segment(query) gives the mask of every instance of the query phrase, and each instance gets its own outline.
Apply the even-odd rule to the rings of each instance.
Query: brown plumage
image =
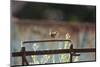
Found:
[[[57,32],[50,32],[49,35],[53,38],[55,38],[57,34]]]

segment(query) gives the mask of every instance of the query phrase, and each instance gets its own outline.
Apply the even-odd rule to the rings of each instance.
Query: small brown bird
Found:
[[[57,32],[50,32],[49,35],[53,38],[55,38],[57,34]]]

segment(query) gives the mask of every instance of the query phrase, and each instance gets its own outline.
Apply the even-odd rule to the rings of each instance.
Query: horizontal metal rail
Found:
[[[63,42],[61,41],[65,42],[64,41],[68,42],[66,41],[71,42],[71,40],[44,40],[42,41],[24,41],[23,44],[30,43],[36,43],[47,42]]]
[[[12,55],[13,57],[20,56],[21,56],[25,53],[26,56],[33,55],[38,55],[51,54],[55,54],[68,53],[73,52],[78,53],[82,52],[80,53],[89,52],[96,52],[96,49],[94,48],[89,48],[85,49],[67,49],[55,50],[50,50],[38,51],[25,51],[24,53],[22,52],[13,52]]]

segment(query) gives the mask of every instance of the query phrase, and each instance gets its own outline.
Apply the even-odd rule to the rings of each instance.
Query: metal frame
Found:
[[[95,48],[91,48],[79,49],[75,49],[73,48],[73,44],[71,44],[70,49],[66,49],[54,50],[50,50],[36,51],[27,51],[26,52],[25,47],[22,47],[20,52],[12,52],[12,57],[16,57],[21,56],[22,58],[22,65],[19,66],[30,66],[30,65],[27,60],[26,57],[26,56],[37,55],[41,55],[48,54],[46,55],[52,54],[56,54],[69,53],[70,55],[70,63],[74,62],[73,61],[72,57],[75,56],[79,56],[81,55],[76,53],[83,53],[92,52],[96,52],[96,49]],[[44,40],[42,41],[24,41],[23,44],[29,43],[33,43],[44,42],[49,42],[62,41],[68,41],[72,43],[71,40]],[[11,66],[14,67],[19,65],[13,65],[15,66]]]

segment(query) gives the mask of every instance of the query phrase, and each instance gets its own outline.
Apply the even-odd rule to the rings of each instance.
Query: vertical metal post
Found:
[[[24,60],[25,62],[24,57],[25,47],[22,47],[22,53],[23,51],[22,60],[22,64],[24,67]]]
[[[70,55],[70,63],[74,62],[73,61],[73,44],[71,44],[70,49],[71,50]]]
[[[28,65],[29,65],[26,59],[25,54],[25,47],[22,47],[22,53],[23,51],[22,59],[22,63],[23,67],[25,64]]]
[[[80,54],[76,54],[73,50],[73,44],[71,44],[70,49],[71,50],[70,55],[70,63],[74,62],[73,61],[73,56],[80,56]]]

